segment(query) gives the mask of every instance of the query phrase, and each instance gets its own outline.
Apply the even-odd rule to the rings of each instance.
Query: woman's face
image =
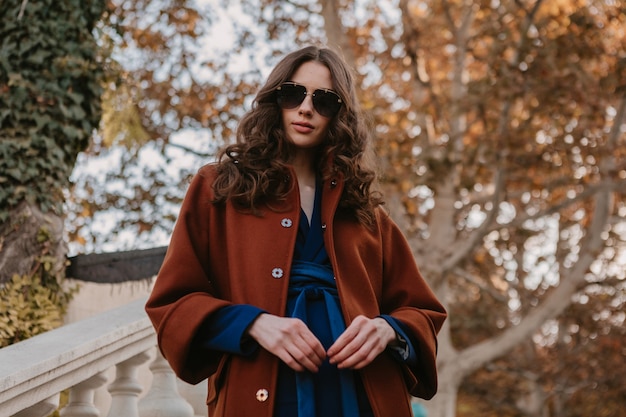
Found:
[[[306,86],[307,95],[300,105],[294,108],[281,110],[283,127],[288,141],[294,145],[299,150],[311,150],[315,148],[323,142],[326,136],[332,118],[323,116],[317,112],[312,103],[312,93],[317,89],[332,89],[333,87],[331,75],[329,69],[324,65],[316,61],[309,61],[302,64],[288,81]]]

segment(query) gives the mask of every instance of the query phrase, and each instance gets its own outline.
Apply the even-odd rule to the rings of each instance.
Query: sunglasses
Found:
[[[306,96],[311,95],[314,109],[322,116],[329,118],[333,117],[338,112],[342,105],[342,100],[338,94],[331,90],[327,89],[317,89],[312,93],[308,93],[305,86],[294,82],[285,82],[276,89],[276,96],[278,105],[283,109],[292,109],[298,107],[304,100]]]

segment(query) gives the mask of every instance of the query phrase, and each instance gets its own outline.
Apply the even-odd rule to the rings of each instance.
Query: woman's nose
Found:
[[[312,96],[311,94],[307,94],[303,101],[300,105],[299,108],[299,112],[302,113],[312,114],[314,108],[313,105],[312,100]]]

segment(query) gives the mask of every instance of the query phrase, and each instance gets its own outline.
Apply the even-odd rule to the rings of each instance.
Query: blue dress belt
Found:
[[[307,303],[311,300],[324,300],[325,307],[330,325],[330,333],[334,342],[346,328],[341,309],[333,272],[330,268],[316,263],[303,261],[293,261],[289,286],[289,298],[287,315],[301,320],[308,325],[309,321],[307,314]],[[302,372],[296,372],[296,383],[298,411],[298,417],[316,417],[315,390],[313,376],[307,371]],[[338,370],[340,380],[342,416],[347,417],[359,416],[359,411],[356,389],[352,370]],[[314,316],[311,320],[315,320]]]

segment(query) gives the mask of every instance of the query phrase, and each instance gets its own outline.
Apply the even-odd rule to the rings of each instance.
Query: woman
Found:
[[[421,276],[403,234],[380,207],[381,199],[371,188],[376,176],[366,157],[370,140],[355,94],[353,79],[346,63],[331,49],[308,47],[287,55],[277,64],[238,127],[237,143],[224,148],[216,163],[202,167],[190,184],[164,261],[146,309],[157,331],[159,347],[179,377],[193,384],[208,378],[209,416],[390,417],[411,416],[410,395],[429,399],[436,393],[436,335],[447,315]]]

